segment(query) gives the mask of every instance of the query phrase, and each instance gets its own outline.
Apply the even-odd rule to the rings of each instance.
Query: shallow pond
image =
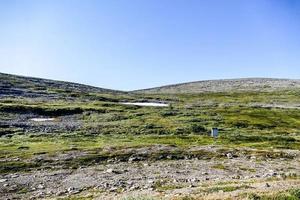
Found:
[[[145,102],[125,102],[120,104],[127,105],[132,105],[141,106],[145,106],[160,107],[167,107],[170,105],[165,103],[161,103]]]
[[[32,121],[39,122],[52,121],[56,120],[54,119],[56,118],[31,118],[30,120]]]

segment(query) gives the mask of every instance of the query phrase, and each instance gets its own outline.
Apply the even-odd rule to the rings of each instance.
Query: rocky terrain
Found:
[[[132,92],[121,92],[72,83],[0,74],[0,199],[84,199],[159,200],[232,199],[300,199],[300,93],[299,80],[267,79],[243,79],[197,82]],[[220,130],[217,138],[210,137],[210,131],[214,126]]]
[[[272,191],[285,181],[285,185],[280,187],[281,190],[286,189],[291,189],[300,183],[296,178],[299,176],[300,167],[299,163],[300,159],[299,155],[299,151],[256,151],[252,149],[245,148],[241,149],[223,149],[217,146],[193,147],[179,154],[175,153],[178,149],[168,146],[155,146],[148,148],[125,149],[123,153],[131,155],[126,158],[117,158],[104,160],[99,164],[92,166],[83,166],[77,169],[62,169],[40,170],[29,173],[19,172],[0,176],[0,180],[1,184],[0,189],[4,199],[19,198],[33,199],[74,196],[81,196],[90,195],[96,199],[120,199],[132,196],[138,193],[147,195],[153,197],[168,199],[175,197],[185,196],[187,194],[193,194],[194,197],[216,197],[217,194],[224,190],[231,193],[225,195],[237,198],[241,192],[257,190]],[[45,162],[51,160],[58,162],[62,160],[74,159],[77,155],[70,152],[68,154],[50,158],[47,156],[37,156],[32,159],[38,159]],[[159,154],[160,151],[165,153],[154,157],[153,154]]]
[[[168,93],[170,94],[175,93],[192,93],[215,92],[226,92],[249,91],[256,91],[261,92],[281,90],[294,89],[300,88],[300,80],[284,79],[259,78],[258,78],[247,78],[243,79],[235,79],[213,80],[184,83],[165,86],[147,89],[141,90],[137,90],[136,92],[155,94],[155,93],[159,93],[163,94]]]
[[[120,91],[116,91],[112,90],[95,87],[81,84],[74,83],[61,81],[57,81],[45,79],[29,77],[19,76],[1,73],[0,74],[0,98],[9,97],[26,97],[33,98],[44,97],[50,99],[55,99],[66,96],[67,93],[69,99],[70,98],[78,97],[79,92],[81,96],[84,93],[98,93],[96,92],[103,93],[121,93]]]

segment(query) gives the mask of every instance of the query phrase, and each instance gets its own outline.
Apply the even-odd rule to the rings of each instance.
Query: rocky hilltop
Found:
[[[257,78],[246,78],[242,79],[233,79],[213,80],[201,81],[193,82],[178,84],[164,86],[141,90],[137,90],[136,92],[145,93],[166,93],[170,94],[175,93],[191,93],[214,92],[226,92],[249,91],[256,91],[265,92],[279,90],[287,90],[300,88],[300,80],[286,79]]]
[[[120,91],[113,90],[101,88],[76,83],[60,81],[38,78],[29,77],[0,73],[0,97],[12,97],[19,96],[33,98],[37,97],[54,98],[58,98],[69,94],[70,97],[74,96],[78,93],[82,94],[83,93],[120,93]]]

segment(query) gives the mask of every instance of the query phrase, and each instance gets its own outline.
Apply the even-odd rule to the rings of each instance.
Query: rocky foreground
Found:
[[[195,147],[181,152],[174,146],[158,146],[124,150],[123,156],[112,158],[90,166],[82,166],[76,169],[52,167],[26,172],[0,175],[0,199],[50,199],[76,197],[90,197],[94,199],[123,199],[136,196],[148,196],[166,199],[175,199],[188,195],[193,197],[209,199],[243,198],[243,194],[257,192],[268,192],[300,187],[299,177],[300,173],[300,156],[299,151],[289,150],[277,151],[258,151],[245,148],[235,149],[223,149],[217,146]],[[39,159],[44,162],[51,160],[59,163],[84,155],[70,152],[58,157],[50,157],[46,155],[40,155],[31,159]],[[130,157],[124,157],[125,153]]]

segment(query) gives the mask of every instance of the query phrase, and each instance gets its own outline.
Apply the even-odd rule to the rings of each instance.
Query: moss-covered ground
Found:
[[[0,158],[13,158],[28,159],[36,155],[45,154],[52,156],[68,151],[91,151],[103,148],[117,148],[140,147],[162,144],[176,146],[184,149],[192,146],[217,145],[228,147],[249,147],[259,149],[300,149],[300,114],[298,105],[300,104],[300,91],[289,91],[267,92],[258,93],[250,92],[228,93],[177,94],[167,95],[118,94],[78,93],[76,98],[69,99],[65,97],[56,99],[19,97],[20,98],[0,98],[0,136]],[[28,116],[40,117],[54,117],[54,131],[45,133],[27,127],[39,127],[39,123],[30,122]],[[124,105],[119,103],[126,101],[157,101],[170,103],[170,107],[144,107]],[[36,167],[36,164],[14,163],[11,168],[7,167],[7,163],[0,163],[3,172],[14,170]],[[71,117],[64,121],[64,126],[76,122],[80,124],[74,129],[69,130],[55,125],[56,122],[60,124],[65,116]],[[220,136],[216,139],[209,137],[211,127],[218,127],[220,131]],[[59,90],[54,92],[64,94],[67,92]],[[25,127],[22,123],[27,123]]]

